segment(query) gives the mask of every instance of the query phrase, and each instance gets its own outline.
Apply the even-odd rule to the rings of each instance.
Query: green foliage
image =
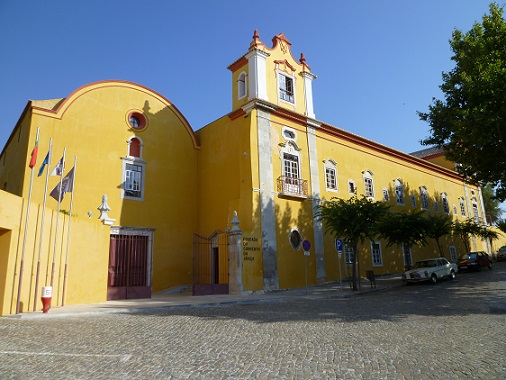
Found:
[[[485,184],[487,185],[481,187],[482,191],[482,195],[484,204],[484,208],[486,211],[486,218],[489,223],[493,223],[501,217],[502,211],[500,207],[500,203],[496,197],[495,199],[495,194],[493,186],[489,183]]]
[[[506,23],[503,17],[503,8],[494,2],[490,6],[490,14],[483,16],[482,23],[475,23],[470,31],[466,33],[454,29],[450,43],[453,53],[452,59],[455,63],[454,69],[442,75],[443,83],[440,87],[444,96],[444,100],[434,99],[427,113],[419,112],[420,118],[429,123],[432,135],[421,142],[426,145],[434,145],[444,148],[447,159],[460,164],[458,171],[468,179],[482,181],[497,186],[496,195],[501,201],[506,199],[506,30]]]
[[[450,217],[446,215],[439,215],[431,214],[426,217],[426,228],[425,232],[426,236],[435,240],[441,257],[444,257],[444,252],[440,240],[443,237],[450,234],[452,230],[452,221]]]
[[[471,252],[470,251],[470,240],[471,236],[475,236],[484,239],[489,239],[493,240],[498,238],[498,234],[490,229],[485,225],[477,224],[473,219],[468,219],[463,222],[458,221],[454,222],[452,227],[453,233],[457,234],[462,240],[465,247],[467,253]]]
[[[363,196],[361,197],[353,197],[347,200],[333,197],[331,201],[325,202],[318,206],[315,214],[315,218],[322,221],[326,233],[330,233],[336,237],[344,239],[347,244],[353,247],[354,252],[356,253],[359,240],[362,244],[365,240],[372,240],[379,235],[378,227],[381,220],[388,215],[389,206],[381,202],[375,202]],[[356,260],[357,254],[355,254],[352,259],[353,275],[352,273],[353,290],[357,290],[357,279]]]
[[[386,239],[388,242],[387,246],[398,245],[400,246],[404,244],[410,247],[416,244],[426,245],[426,233],[427,225],[424,211],[416,210],[412,210],[408,212],[389,213],[381,222],[378,228],[382,238]]]

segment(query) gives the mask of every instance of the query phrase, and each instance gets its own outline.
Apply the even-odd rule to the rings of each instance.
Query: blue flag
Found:
[[[49,162],[49,152],[48,152],[39,170],[38,174],[39,178],[43,173],[45,167]]]

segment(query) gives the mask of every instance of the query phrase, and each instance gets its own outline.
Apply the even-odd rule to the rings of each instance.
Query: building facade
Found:
[[[0,156],[0,204],[9,204],[9,212],[0,216],[0,240],[4,285],[0,287],[1,315],[36,308],[38,287],[50,282],[58,296],[54,304],[99,302],[117,298],[148,297],[154,292],[176,286],[210,282],[217,285],[228,282],[227,243],[220,243],[220,238],[230,231],[235,211],[242,231],[239,253],[239,290],[246,291],[301,287],[305,285],[307,269],[309,284],[337,280],[347,274],[350,251],[346,249],[339,264],[333,236],[326,235],[320,222],[314,220],[315,209],[322,201],[364,195],[378,202],[386,202],[398,210],[421,209],[462,219],[471,218],[482,219],[485,214],[479,187],[465,182],[452,168],[431,160],[429,155],[408,155],[316,119],[313,101],[312,83],[315,78],[303,54],[297,61],[291,54],[291,44],[283,34],[274,36],[271,47],[266,46],[255,31],[248,50],[228,67],[232,75],[232,111],[195,132],[172,102],[151,89],[126,81],[104,81],[83,86],[64,99],[29,101]],[[386,242],[376,241],[359,247],[358,257],[362,276],[369,268],[379,274],[396,273],[403,270],[408,261],[438,255],[435,244],[405,252],[399,247],[386,247]],[[74,188],[60,203],[46,195],[46,182],[50,191],[58,184],[58,176],[34,176],[29,166],[32,149],[38,144],[37,170],[51,145],[51,160],[46,175],[65,153],[66,175],[74,167]],[[454,260],[464,249],[456,237],[448,236],[443,243],[449,260]],[[474,240],[473,249],[491,251],[487,243]],[[311,243],[308,257],[301,246],[303,239]],[[196,279],[196,272],[204,273],[204,279]],[[203,246],[203,260],[196,257]]]

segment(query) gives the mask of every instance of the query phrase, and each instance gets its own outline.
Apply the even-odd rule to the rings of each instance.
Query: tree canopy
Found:
[[[443,100],[433,98],[428,112],[419,112],[419,117],[430,125],[430,136],[420,142],[425,145],[435,145],[444,149],[447,159],[459,164],[458,171],[467,179],[490,183],[496,187],[496,195],[499,200],[506,200],[506,22],[503,16],[503,8],[494,2],[489,7],[490,13],[483,16],[481,23],[476,22],[470,31],[465,33],[459,30],[454,30],[450,43],[454,55],[450,58],[456,63],[452,71],[442,74],[443,84],[439,86],[444,96]]]
[[[353,197],[347,200],[338,198],[334,198],[319,205],[315,214],[315,218],[322,221],[326,233],[330,233],[336,237],[344,239],[345,243],[353,248],[352,266],[353,270],[352,278],[353,290],[357,290],[357,276],[356,259],[358,242],[362,243],[366,240],[373,240],[379,233],[377,228],[379,221],[383,219],[388,213],[389,206],[381,202],[375,202],[363,196],[359,197]]]

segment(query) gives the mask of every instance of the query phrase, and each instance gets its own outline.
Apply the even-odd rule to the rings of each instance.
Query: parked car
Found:
[[[497,261],[506,261],[506,246],[504,246],[500,248],[497,253]]]
[[[413,269],[405,272],[402,276],[402,281],[408,283],[428,281],[434,284],[441,278],[455,279],[458,268],[455,263],[451,263],[445,258],[433,258],[431,259],[421,260],[416,262]]]
[[[466,271],[475,270],[477,271],[481,269],[486,267],[492,270],[492,261],[488,254],[482,250],[478,252],[470,252],[472,253],[462,255],[459,259],[458,264],[459,271]]]

